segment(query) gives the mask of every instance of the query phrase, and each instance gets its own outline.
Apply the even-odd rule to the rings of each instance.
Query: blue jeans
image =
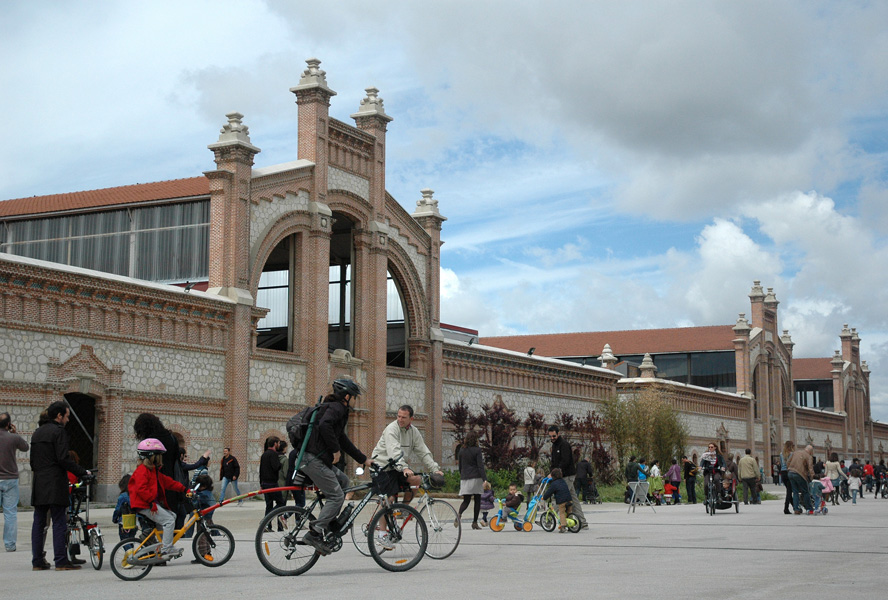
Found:
[[[17,532],[17,505],[19,501],[19,481],[16,477],[15,479],[0,480],[0,504],[2,507],[4,518],[3,540],[6,550],[13,550],[16,548]]]
[[[803,508],[806,510],[814,510],[811,508],[810,487],[806,479],[797,473],[790,471],[789,478],[792,489],[792,502],[794,510],[799,513]]]
[[[225,498],[225,493],[227,488],[229,484],[233,485],[235,496],[241,495],[239,489],[237,480],[231,480],[228,478],[222,478],[222,486],[220,491],[219,502],[223,502]]]

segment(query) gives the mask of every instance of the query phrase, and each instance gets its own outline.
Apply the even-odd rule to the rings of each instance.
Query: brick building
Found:
[[[423,190],[411,215],[385,189],[385,135],[391,121],[375,88],[368,88],[349,125],[328,116],[333,95],[319,62],[312,58],[293,92],[298,106],[298,147],[296,159],[283,165],[253,166],[260,149],[253,144],[241,114],[231,112],[216,141],[208,145],[216,165],[201,175],[186,179],[3,201],[0,209],[0,407],[10,411],[25,436],[35,429],[40,411],[52,401],[67,398],[80,422],[68,426],[84,464],[100,468],[100,497],[115,498],[117,478],[134,467],[135,447],[131,424],[139,413],[150,410],[183,437],[192,455],[214,448],[213,469],[225,445],[241,460],[245,487],[256,487],[258,461],[265,436],[281,435],[287,418],[328,391],[331,380],[342,375],[354,378],[365,390],[350,421],[351,435],[361,449],[370,450],[400,404],[412,403],[428,443],[439,454],[451,445],[442,417],[443,405],[461,398],[476,406],[500,400],[521,411],[532,407],[585,412],[585,407],[614,392],[619,373],[446,339],[439,322],[439,255],[443,218],[431,190]],[[30,475],[22,459],[23,498],[27,501]]]
[[[683,414],[690,431],[691,454],[698,454],[711,440],[717,440],[724,451],[736,454],[749,447],[769,465],[786,440],[813,445],[819,457],[836,450],[842,457],[883,458],[888,447],[888,424],[872,421],[870,410],[869,368],[860,356],[860,336],[846,325],[839,335],[841,348],[832,358],[793,359],[793,343],[788,331],[778,331],[778,302],[772,289],[764,290],[756,280],[750,294],[750,320],[742,312],[735,325],[665,329],[516,336],[481,338],[482,344],[514,350],[534,348],[534,355],[542,355],[582,364],[600,364],[625,376],[618,384],[619,393],[626,394],[652,388],[671,401]]]

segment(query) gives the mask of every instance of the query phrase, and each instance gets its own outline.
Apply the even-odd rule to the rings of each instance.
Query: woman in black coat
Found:
[[[464,498],[459,510],[459,517],[467,509],[470,500],[474,500],[472,529],[481,529],[478,520],[480,512],[480,498],[486,477],[486,472],[482,452],[478,445],[478,434],[471,430],[467,435],[458,455],[458,461],[461,481],[459,494]]]
[[[164,446],[166,450],[162,457],[162,464],[160,472],[187,486],[189,482],[180,464],[180,448],[176,437],[162,423],[158,417],[151,413],[142,413],[136,418],[133,427],[136,438],[140,441],[149,438],[158,439]],[[184,522],[184,514],[180,508],[185,496],[179,492],[165,490],[168,506],[177,513],[176,528],[180,528]]]

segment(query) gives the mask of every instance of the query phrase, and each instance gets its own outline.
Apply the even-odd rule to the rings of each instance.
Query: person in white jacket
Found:
[[[399,408],[396,419],[385,428],[372,454],[375,464],[380,467],[386,466],[391,458],[395,463],[395,471],[383,471],[377,479],[380,490],[394,500],[401,489],[406,489],[404,501],[409,502],[414,494],[409,490],[409,486],[417,486],[422,482],[409,465],[408,460],[419,461],[427,471],[443,475],[438,464],[426,444],[420,431],[412,426],[414,411],[411,406],[405,404]]]

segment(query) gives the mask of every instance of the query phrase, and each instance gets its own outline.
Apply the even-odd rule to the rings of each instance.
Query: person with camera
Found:
[[[3,539],[6,552],[16,552],[17,532],[17,507],[19,500],[19,475],[15,451],[25,452],[29,451],[29,444],[17,433],[9,412],[0,413],[0,505],[3,511],[4,519]]]

